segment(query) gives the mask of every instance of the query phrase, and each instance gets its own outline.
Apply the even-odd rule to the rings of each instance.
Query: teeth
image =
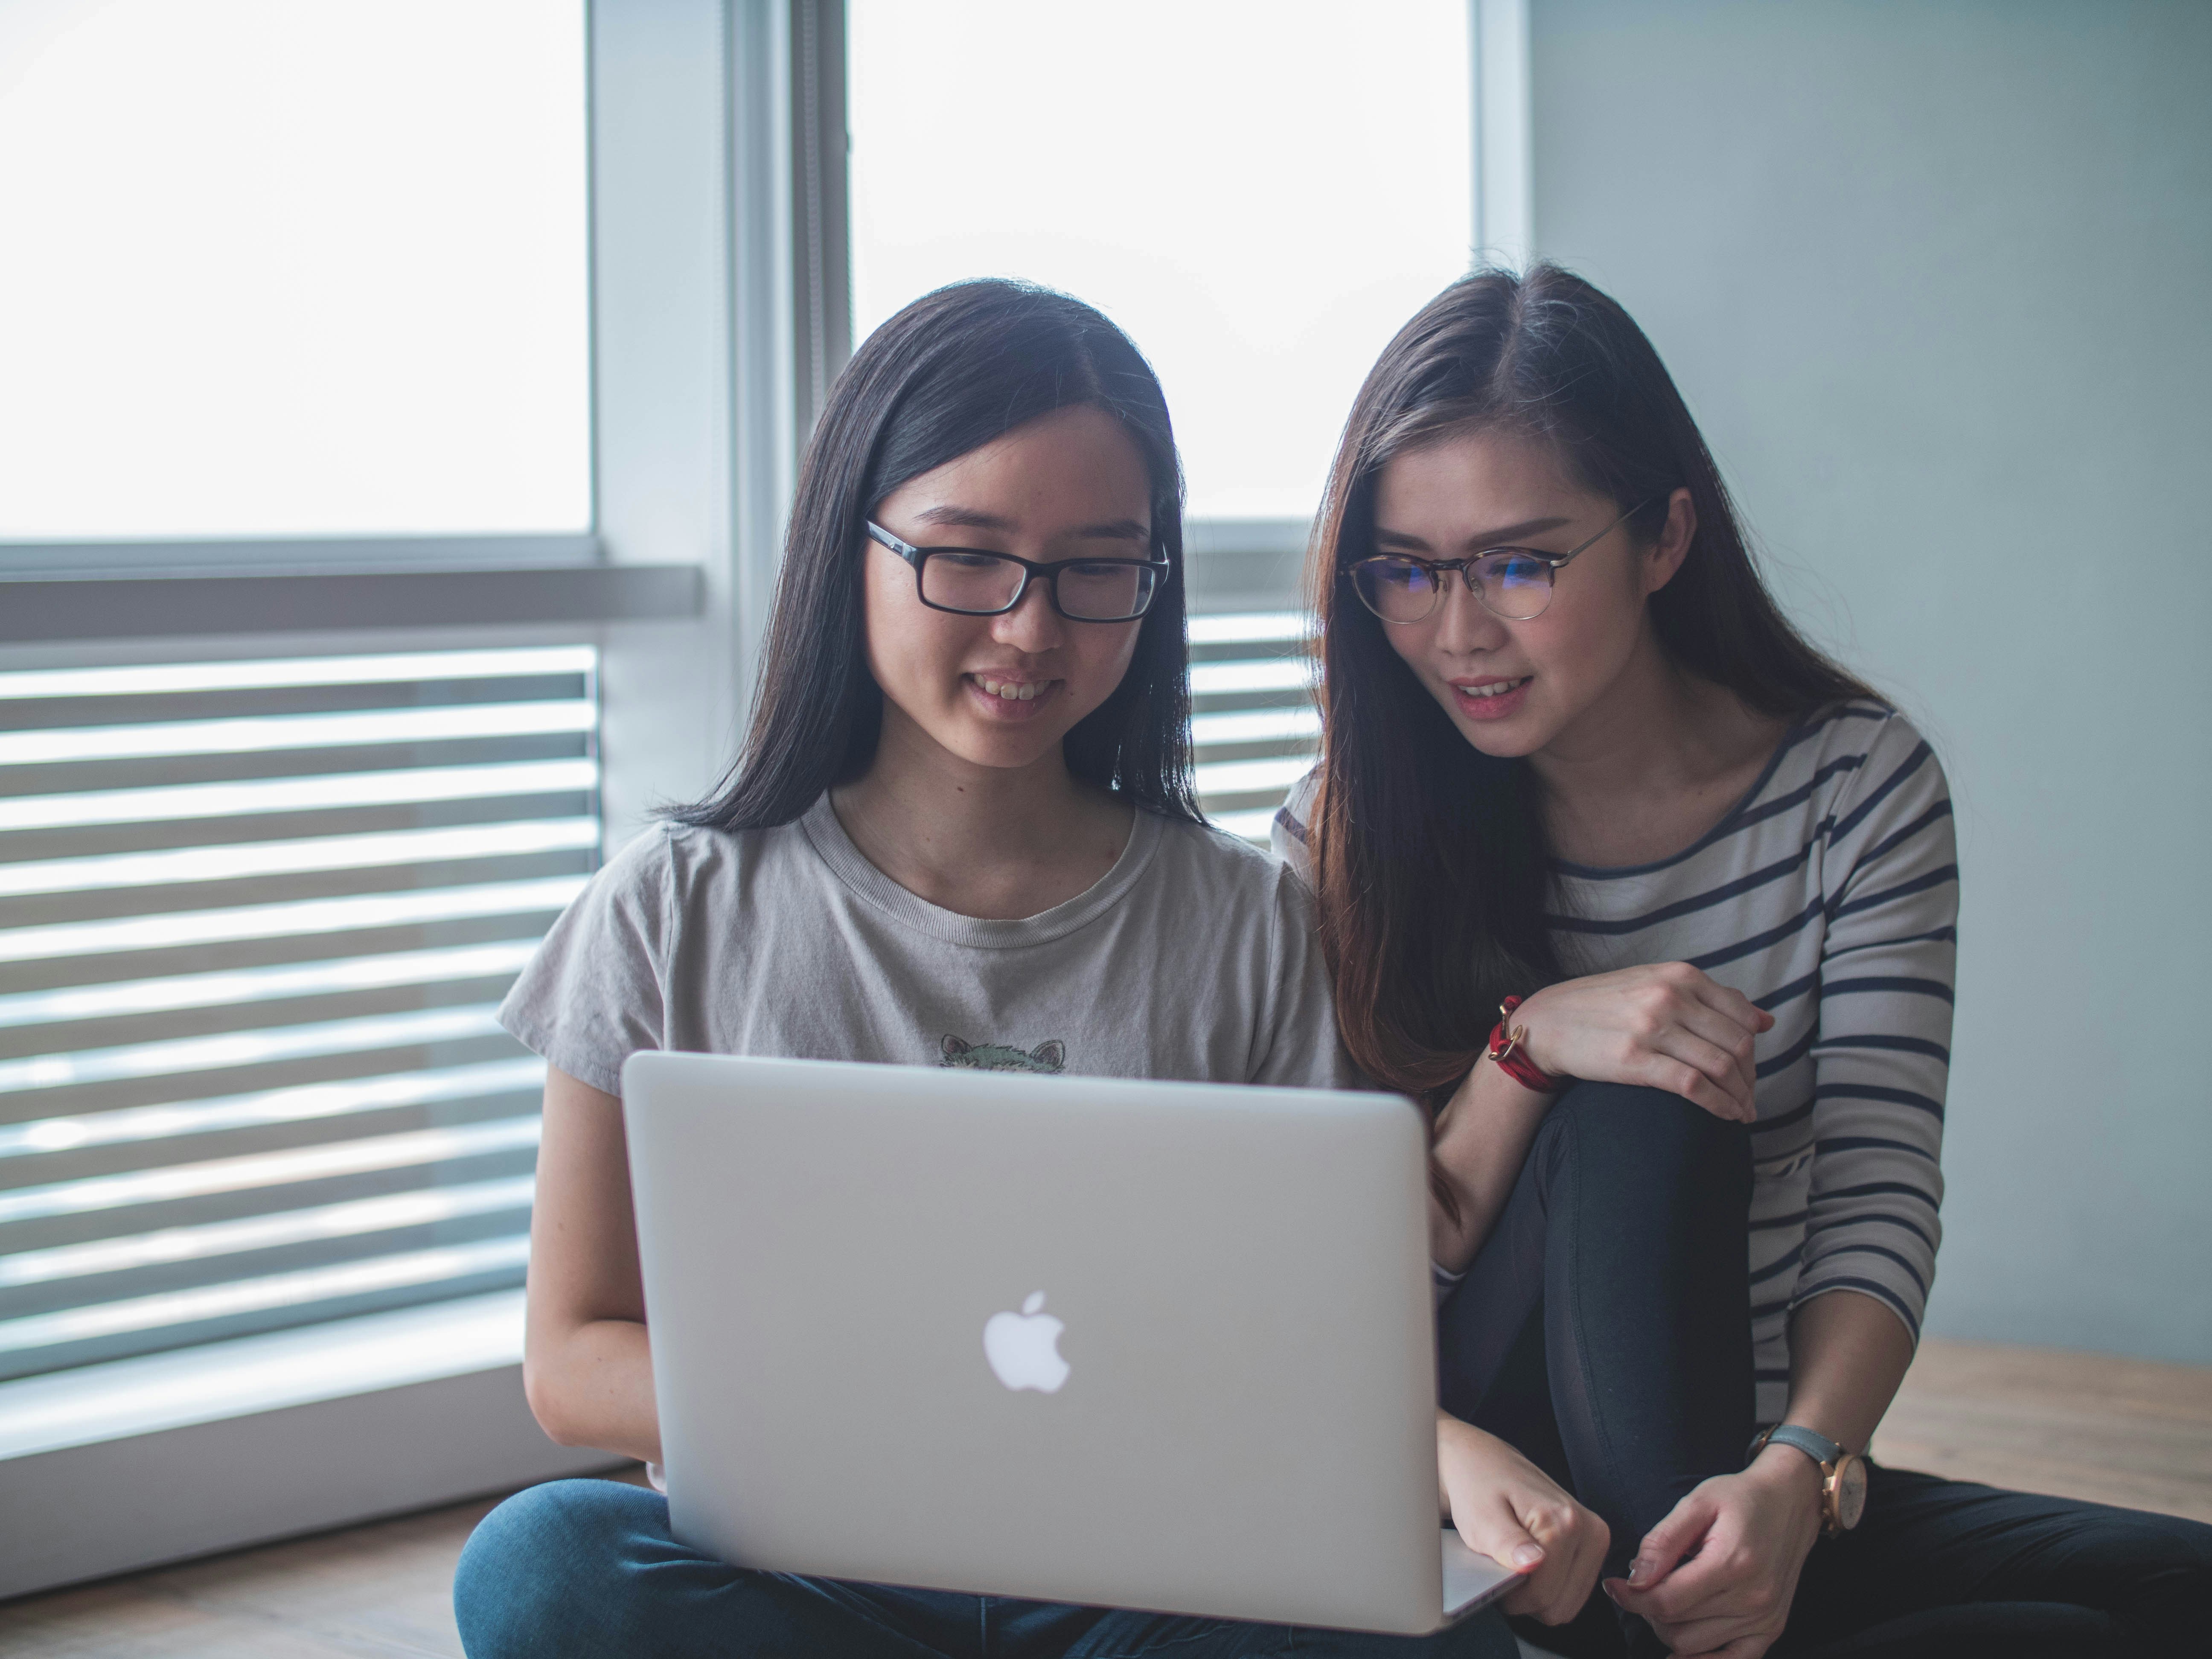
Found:
[[[1480,699],[1486,699],[1504,695],[1526,683],[1525,678],[1493,683],[1481,686],[1462,688],[1466,695]]]
[[[1039,695],[1040,686],[1035,683],[1018,684],[1012,682],[996,680],[986,676],[972,676],[985,692],[1006,701],[1033,701]]]

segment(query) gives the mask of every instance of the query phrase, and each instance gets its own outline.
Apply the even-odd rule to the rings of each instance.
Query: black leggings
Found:
[[[1623,1573],[1640,1539],[1703,1479],[1740,1469],[1754,1426],[1746,1229],[1751,1182],[1747,1133],[1661,1091],[1585,1083],[1571,1087],[1545,1117],[1504,1213],[1440,1316],[1441,1398],[1447,1410],[1513,1443],[1607,1522],[1613,1534],[1606,1574]],[[1861,1527],[1810,1552],[1777,1659],[1960,1659],[2200,1654],[2212,1583],[2212,1527],[2177,1518],[2017,1493],[1877,1467]],[[1616,1612],[1600,1593],[1569,1627],[1522,1626],[1528,1639],[1578,1659],[1662,1653],[1648,1625]]]

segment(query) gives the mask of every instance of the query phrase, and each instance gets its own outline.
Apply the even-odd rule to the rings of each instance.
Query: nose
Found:
[[[1052,604],[1048,582],[1033,577],[1015,608],[994,618],[993,639],[1029,654],[1053,649],[1063,642],[1066,624]]]
[[[1455,572],[1449,580],[1443,592],[1436,625],[1435,643],[1440,650],[1455,654],[1468,654],[1499,647],[1509,635],[1500,618],[1483,605],[1479,597]]]

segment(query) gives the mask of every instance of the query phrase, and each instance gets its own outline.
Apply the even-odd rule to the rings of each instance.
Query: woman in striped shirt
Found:
[[[1906,1371],[1935,1269],[1959,887],[1943,772],[1910,723],[1794,632],[1759,581],[1712,459],[1650,343],[1614,302],[1570,274],[1540,264],[1522,276],[1480,272],[1439,295],[1389,346],[1354,404],[1320,521],[1314,560],[1325,659],[1323,760],[1278,817],[1277,844],[1316,886],[1346,1044],[1369,1075],[1436,1109],[1436,1231],[1447,1411],[1515,1442],[1613,1528],[1608,1595],[1549,1643],[1578,1652],[1804,1653],[1846,1638],[1856,1653],[2179,1651],[2212,1577],[2212,1528],[1854,1465]]]

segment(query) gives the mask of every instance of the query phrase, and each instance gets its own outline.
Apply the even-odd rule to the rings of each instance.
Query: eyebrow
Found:
[[[1461,544],[1472,550],[1482,550],[1513,543],[1516,538],[1555,529],[1572,522],[1566,517],[1555,516],[1523,521],[1468,538]],[[1376,544],[1427,552],[1430,545],[1418,537],[1380,527],[1375,532]]]
[[[984,511],[953,505],[940,505],[921,510],[914,515],[916,520],[934,526],[968,529],[1011,534],[1020,528],[1014,521]],[[1152,532],[1146,525],[1128,518],[1080,526],[1065,534],[1081,539],[1150,541]]]

